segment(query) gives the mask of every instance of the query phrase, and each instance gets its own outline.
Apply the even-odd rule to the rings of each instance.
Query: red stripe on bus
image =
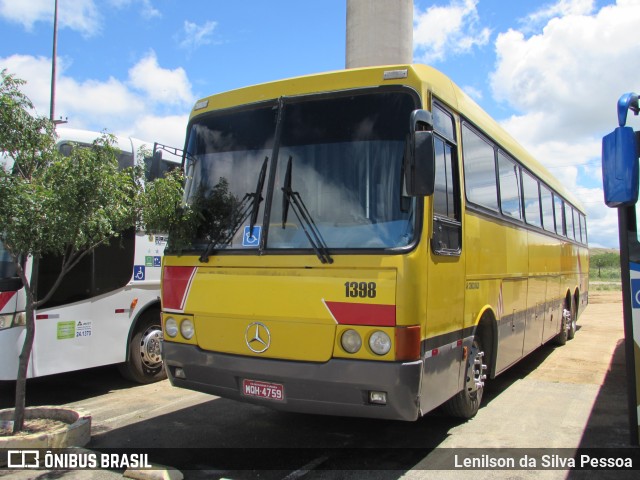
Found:
[[[0,292],[0,310],[4,308],[17,292],[15,291],[10,291],[6,292]]]
[[[174,310],[183,310],[190,285],[197,267],[181,267],[165,266],[163,271],[162,286],[162,302],[163,308]]]
[[[336,321],[340,324],[349,325],[391,326],[395,326],[396,322],[396,305],[390,305],[368,304],[324,301]]]

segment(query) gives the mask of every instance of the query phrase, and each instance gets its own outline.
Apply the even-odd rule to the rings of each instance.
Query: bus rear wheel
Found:
[[[484,361],[485,354],[480,337],[476,334],[469,352],[467,358],[465,377],[465,385],[463,389],[443,405],[445,412],[451,416],[467,419],[471,418],[477,414],[482,399],[487,367]]]
[[[567,339],[570,340],[574,338],[577,330],[577,309],[575,300],[572,300],[571,303],[570,317],[569,326],[567,333]]]
[[[152,310],[144,314],[140,319],[132,336],[128,346],[128,358],[126,362],[120,366],[120,372],[126,378],[137,383],[144,384],[152,383],[166,378],[166,374],[161,356],[162,331],[160,321],[160,312],[157,310]]]
[[[575,317],[572,311],[568,309],[566,304],[563,309],[560,332],[556,336],[554,339],[554,343],[561,346],[566,344],[569,339],[573,337],[570,332],[572,324],[575,326]],[[572,309],[572,304],[568,307]],[[575,335],[575,330],[572,334]]]

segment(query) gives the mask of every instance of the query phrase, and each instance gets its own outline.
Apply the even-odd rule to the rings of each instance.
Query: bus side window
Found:
[[[555,194],[553,194],[554,207],[555,215],[555,228],[556,234],[563,236],[565,235],[564,222],[564,217],[563,210],[564,212],[563,201]]]
[[[516,219],[521,220],[522,214],[520,184],[520,167],[503,153],[499,151],[498,156],[499,182],[500,190],[500,203],[502,213]]]
[[[133,269],[136,231],[132,228],[122,233],[120,237],[114,238],[107,244],[99,246],[92,252],[83,258],[64,278],[49,300],[40,308],[49,308],[89,299],[102,294],[122,288],[130,281]],[[39,292],[48,292],[58,277],[62,263],[62,257],[55,255],[44,255],[38,262],[37,277],[37,288]]]
[[[554,224],[554,216],[552,194],[551,190],[547,187],[541,183],[540,188],[543,223],[543,228],[549,232],[553,232],[555,227]]]
[[[467,199],[474,204],[487,208],[495,212],[499,211],[497,186],[495,153],[493,145],[486,140],[472,129],[469,125],[463,124],[462,132],[463,150],[463,157],[465,184]]]
[[[565,213],[566,231],[566,235],[570,240],[575,240],[574,222],[573,217],[573,210],[569,204],[565,203]]]
[[[542,226],[540,203],[540,198],[539,185],[538,181],[527,172],[524,172],[523,177],[523,185],[524,203],[525,219],[528,224],[540,227]]]
[[[587,232],[586,219],[584,215],[580,214],[580,221],[582,236],[582,241],[585,245],[586,244],[588,243]]]
[[[454,125],[453,116],[438,104],[434,102],[433,116],[436,133],[434,137],[435,153],[435,187],[433,197],[433,210],[434,216],[431,246],[434,253],[441,255],[459,255],[461,251],[461,241],[462,237],[461,224],[460,191],[458,180]]]

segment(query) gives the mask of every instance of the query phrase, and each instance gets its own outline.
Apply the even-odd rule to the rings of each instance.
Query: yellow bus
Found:
[[[585,212],[571,194],[445,75],[423,64],[338,71],[257,85],[207,97],[195,103],[187,129],[185,201],[200,212],[201,220],[183,251],[166,253],[163,260],[162,299],[165,365],[172,385],[288,411],[405,420],[414,420],[442,404],[449,414],[469,419],[478,412],[485,383],[551,339],[563,344],[576,333],[576,321],[588,300],[588,250]]]

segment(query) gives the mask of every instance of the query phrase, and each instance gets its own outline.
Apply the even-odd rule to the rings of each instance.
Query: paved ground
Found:
[[[621,292],[592,292],[590,296],[590,305],[580,319],[578,331],[574,340],[561,347],[543,347],[540,352],[518,364],[502,377],[498,377],[491,386],[489,400],[474,419],[450,429],[449,435],[438,447],[445,448],[493,447],[500,448],[559,448],[562,456],[576,448],[628,448],[630,439],[628,418]],[[609,471],[587,472],[547,470],[508,472],[476,471],[438,472],[438,478],[508,479],[533,478],[555,479],[560,478],[638,478],[639,472],[617,472]],[[403,478],[427,478],[424,471],[414,470]]]
[[[564,458],[578,448],[626,448],[629,441],[623,338],[622,311],[619,292],[593,292],[589,306],[580,320],[576,338],[563,347],[545,346],[487,385],[483,406],[476,417],[466,422],[455,421],[435,411],[415,423],[375,421],[277,413],[267,409],[173,388],[166,382],[133,388],[108,370],[71,374],[30,384],[31,404],[64,404],[89,410],[93,416],[93,437],[88,447],[93,449],[163,447],[168,454],[179,445],[192,449],[203,447],[209,450],[193,451],[193,470],[183,469],[186,479],[214,478],[309,479],[357,478],[393,479],[462,478],[552,479],[613,478],[637,478],[639,472],[555,470],[451,470],[451,452],[482,453],[484,448],[504,449],[516,448],[515,455],[523,455],[527,449],[549,449]],[[288,471],[241,471],[216,469],[216,462],[224,460],[218,452],[252,456],[251,447],[289,449],[301,448],[316,454]],[[121,479],[120,472],[56,472],[12,472],[12,479]],[[0,392],[0,407],[10,400]],[[443,465],[444,470],[432,470],[435,465]],[[376,470],[364,471],[367,465]]]

